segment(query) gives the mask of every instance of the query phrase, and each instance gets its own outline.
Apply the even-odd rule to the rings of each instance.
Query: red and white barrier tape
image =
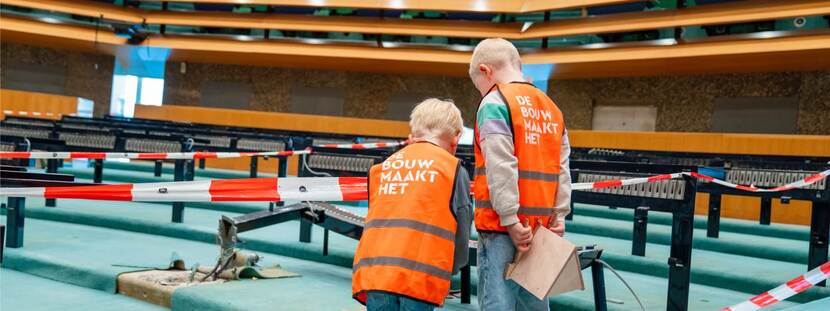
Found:
[[[406,141],[399,141],[395,142],[386,142],[372,143],[350,144],[326,144],[314,145],[314,147],[325,148],[350,149],[373,149],[395,147],[405,145],[407,144]]]
[[[830,176],[830,170],[826,170],[798,181],[773,188],[768,189],[751,186],[740,185],[731,183],[708,176],[694,172],[690,173],[684,173],[696,178],[728,187],[751,192],[777,192],[800,188],[807,186]]]
[[[232,158],[258,156],[287,156],[312,153],[310,148],[305,150],[291,151],[259,152],[190,152],[168,153],[129,153],[107,152],[4,152],[0,152],[0,159],[197,159],[220,158]]]
[[[224,201],[269,201],[292,200],[327,201],[367,200],[366,177],[305,177],[303,178],[291,178],[271,179],[265,178],[152,183],[91,186],[23,188],[0,188],[0,195],[62,199],[83,199],[151,202],[156,201],[195,202]],[[780,191],[803,187],[816,182],[830,175],[830,169],[799,181],[771,189],[763,189],[733,184],[695,173],[680,173],[657,175],[649,177],[572,184],[572,190],[599,189],[661,181],[679,178],[685,174],[708,181],[747,191]],[[332,180],[338,180],[336,187]]]
[[[720,311],[755,311],[791,297],[804,291],[818,283],[830,277],[830,262],[826,262],[820,266],[773,289],[747,300],[729,307],[724,308]]]
[[[666,174],[647,177],[626,179],[622,180],[609,180],[594,182],[576,183],[572,183],[572,190],[580,190],[599,189],[623,186],[654,182],[673,179],[681,177],[684,173],[675,173],[673,174]]]
[[[367,199],[367,179],[362,177],[303,177],[299,178],[254,178],[240,179],[150,183],[60,187],[0,188],[0,195],[11,196],[39,197],[49,199],[80,199],[145,202],[206,202],[229,201],[265,201],[272,202],[292,200],[309,201],[358,201]]]

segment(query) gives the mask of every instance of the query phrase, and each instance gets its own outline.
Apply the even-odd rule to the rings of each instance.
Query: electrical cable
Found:
[[[319,176],[334,177],[330,174],[325,172],[318,172],[311,169],[308,164],[308,156],[301,156],[301,157],[303,161],[304,168],[310,173],[314,175]]]
[[[598,259],[594,259],[600,263],[607,268],[616,276],[618,277],[631,293],[632,294],[639,305],[642,311],[646,310],[644,306],[637,295],[633,289],[622,277],[616,270],[607,263],[602,260]]]

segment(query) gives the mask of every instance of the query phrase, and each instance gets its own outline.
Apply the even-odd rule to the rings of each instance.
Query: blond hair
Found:
[[[432,139],[446,139],[453,138],[460,134],[463,129],[463,122],[460,110],[450,101],[441,100],[436,98],[429,98],[418,104],[413,110],[410,115],[410,126],[413,137],[417,138]]]
[[[472,79],[480,73],[479,68],[482,64],[487,65],[494,69],[500,69],[506,66],[511,66],[515,69],[521,69],[521,59],[518,51],[513,44],[506,40],[501,38],[492,38],[481,41],[475,48],[470,63],[469,74]]]

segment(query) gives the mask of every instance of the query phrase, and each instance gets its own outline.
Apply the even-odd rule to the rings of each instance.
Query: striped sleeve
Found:
[[[504,99],[499,92],[491,92],[483,99],[482,103],[479,107],[477,114],[477,124],[479,131],[480,144],[490,135],[504,135],[512,137],[510,118],[507,105]]]

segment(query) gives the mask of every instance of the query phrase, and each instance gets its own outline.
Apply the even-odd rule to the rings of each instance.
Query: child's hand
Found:
[[[549,229],[561,237],[564,235],[565,231],[565,226],[564,222],[562,222],[554,220],[552,226],[549,226]]]
[[[529,250],[532,239],[532,230],[528,225],[518,222],[507,228],[508,232],[518,252],[524,252]]]

